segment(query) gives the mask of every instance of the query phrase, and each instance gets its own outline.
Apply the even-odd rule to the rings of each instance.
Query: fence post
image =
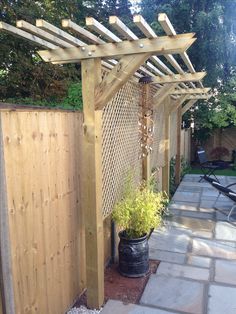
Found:
[[[95,110],[95,92],[97,87],[101,80],[101,59],[82,60],[82,86],[83,100],[84,126],[83,143],[83,161],[82,196],[83,202],[82,206],[85,216],[86,258],[87,297],[87,303],[90,308],[98,308],[104,303],[104,245],[103,228],[102,205],[102,183],[101,136],[102,110]]]
[[[169,190],[170,170],[170,97],[168,96],[165,101],[164,108],[164,137],[163,135],[164,143],[164,159],[165,165],[162,169],[162,190],[166,192],[169,196]]]
[[[176,156],[175,173],[175,183],[177,186],[180,182],[181,176],[181,131],[182,113],[182,107],[179,107],[177,110],[177,126],[176,141],[177,149]]]

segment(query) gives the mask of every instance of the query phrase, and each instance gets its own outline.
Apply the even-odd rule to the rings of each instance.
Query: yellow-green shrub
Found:
[[[167,203],[167,197],[164,193],[160,192],[155,192],[147,185],[140,189],[138,188],[133,190],[129,187],[127,188],[124,196],[122,200],[116,204],[112,216],[115,222],[125,231],[128,238],[137,238],[149,233],[152,228],[157,228],[161,224],[162,218],[162,213],[164,208]]]

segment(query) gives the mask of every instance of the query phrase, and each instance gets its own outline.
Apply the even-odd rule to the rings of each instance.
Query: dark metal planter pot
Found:
[[[128,239],[125,236],[125,232],[121,231],[119,234],[120,240],[118,248],[119,254],[119,270],[121,274],[127,277],[142,277],[148,272],[149,268],[149,255],[148,234],[140,238],[132,239]]]

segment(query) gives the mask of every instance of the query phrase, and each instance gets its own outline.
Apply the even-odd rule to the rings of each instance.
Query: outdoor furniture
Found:
[[[211,162],[208,161],[206,155],[205,150],[202,149],[202,150],[197,151],[197,154],[201,169],[201,170],[204,175],[203,177],[202,175],[199,181],[200,182],[204,179],[209,178],[211,175],[214,176],[215,179],[218,183],[219,181],[214,172],[217,170],[221,170],[226,168],[221,165],[215,165]]]
[[[225,187],[218,182],[214,181],[211,183],[213,187],[214,187],[218,190],[219,194],[220,195],[218,195],[213,207],[215,207],[217,209],[215,206],[221,194],[228,198],[233,202],[233,206],[231,208],[229,213],[227,217],[228,221],[230,221],[230,217],[235,209],[236,209],[236,192],[230,189],[231,186],[236,185],[236,183],[231,184]]]

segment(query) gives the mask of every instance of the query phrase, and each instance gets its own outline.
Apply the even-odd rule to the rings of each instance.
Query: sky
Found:
[[[132,9],[132,13],[140,11],[139,10],[139,5],[138,4],[142,1],[140,0],[130,0],[131,5],[132,3],[131,11]]]

